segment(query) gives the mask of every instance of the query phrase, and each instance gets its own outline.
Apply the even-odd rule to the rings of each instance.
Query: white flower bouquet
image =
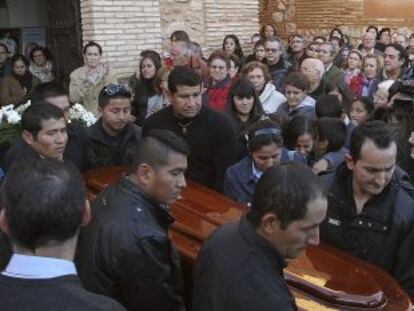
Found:
[[[26,108],[30,106],[30,100],[28,102],[15,108],[14,105],[10,105],[4,106],[0,108],[0,144],[8,144],[12,142],[16,137],[20,135],[21,131],[21,117]]]
[[[95,115],[91,112],[86,110],[82,105],[77,103],[73,105],[70,109],[69,114],[69,122],[74,122],[79,124],[84,127],[88,127],[92,125],[96,122],[97,119]]]

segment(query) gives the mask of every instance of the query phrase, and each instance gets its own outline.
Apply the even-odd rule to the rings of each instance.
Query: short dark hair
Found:
[[[303,117],[295,117],[284,124],[282,130],[284,145],[287,149],[294,150],[296,146],[298,138],[303,135],[308,133],[313,139],[315,132],[315,123],[313,120]]]
[[[350,142],[350,146],[349,150],[354,162],[355,162],[360,158],[360,154],[362,147],[366,140],[370,140],[374,143],[377,148],[382,149],[388,149],[395,140],[390,130],[387,126],[385,122],[376,120],[366,122],[356,127],[352,132]]]
[[[93,46],[97,47],[99,54],[102,55],[103,51],[101,45],[94,41],[90,41],[84,46],[83,50],[83,54],[86,54],[86,52],[89,47],[93,47]]]
[[[173,95],[177,90],[177,86],[189,86],[191,87],[196,86],[200,86],[201,88],[201,78],[199,74],[195,71],[185,66],[176,66],[171,72],[168,78],[168,86],[169,90]]]
[[[407,62],[408,58],[407,53],[405,48],[399,44],[395,43],[391,43],[385,46],[384,52],[386,48],[391,47],[393,48],[399,52],[399,60],[403,60],[404,61],[403,66],[405,66]]]
[[[168,130],[158,129],[154,129],[145,134],[135,154],[130,168],[130,172],[135,172],[138,166],[145,163],[156,169],[159,169],[167,164],[170,154],[176,153],[188,156],[190,151],[190,150],[186,142],[180,137],[174,133]]]
[[[228,54],[222,50],[215,50],[209,57],[207,62],[209,66],[215,59],[219,59],[225,62],[227,69],[227,71],[230,67],[230,60]]]
[[[284,80],[284,85],[289,85],[296,88],[306,92],[309,90],[310,84],[308,79],[305,75],[300,72],[293,72],[289,74],[288,74]]]
[[[249,128],[248,135],[248,149],[250,153],[260,150],[264,146],[270,145],[270,144],[274,143],[280,147],[283,147],[283,140],[282,133],[280,127],[277,123],[270,119],[263,119],[265,120],[260,120],[255,123]]]
[[[378,32],[378,27],[377,27],[373,25],[369,25],[366,30],[365,32],[368,33],[370,29],[374,29],[376,33],[376,39],[378,38],[379,30]]]
[[[182,41],[189,42],[190,40],[189,36],[186,31],[182,30],[177,30],[173,32],[170,37],[170,41],[174,41],[172,40],[178,41]]]
[[[341,149],[345,142],[346,136],[347,135],[346,131],[346,127],[343,121],[337,118],[322,117],[317,120],[316,125],[316,134],[319,140],[326,141],[328,142],[328,144],[326,152],[335,152]]]
[[[368,96],[362,96],[357,98],[352,102],[361,102],[365,110],[367,111],[368,115],[372,114],[374,110],[374,104],[372,98]]]
[[[271,168],[266,171],[260,179],[255,189],[251,211],[247,214],[247,218],[254,228],[258,228],[264,215],[271,213],[275,214],[280,222],[282,230],[286,229],[291,222],[297,220],[304,218],[307,212],[307,204],[316,198],[325,196],[324,189],[319,178],[313,174],[311,170],[303,164],[295,162],[287,162]]]
[[[54,97],[64,96],[68,96],[68,93],[64,86],[60,83],[56,81],[50,81],[52,82],[47,82],[41,83],[35,86],[31,94],[31,104],[35,104],[41,101],[47,101],[47,98]]]
[[[82,210],[85,203],[86,193],[82,178],[78,170],[71,164],[48,159],[34,158],[26,161],[17,161],[8,172],[0,192],[1,204],[6,210],[11,242],[26,249],[34,250],[38,247],[45,246],[52,241],[63,242],[73,237],[78,231],[82,222]]]
[[[391,29],[388,27],[385,27],[381,28],[381,29],[378,34],[378,37],[379,39],[384,32],[388,32],[391,33]]]
[[[98,104],[101,109],[104,109],[109,103],[111,99],[118,98],[125,98],[130,99],[132,98],[132,94],[130,90],[127,86],[120,84],[110,84],[104,87],[103,87],[99,94],[98,100]]]
[[[42,128],[42,122],[53,119],[58,120],[64,118],[64,114],[62,110],[56,106],[45,101],[40,101],[34,105],[30,105],[23,113],[21,122],[22,130],[25,130],[32,134],[36,138],[38,133]]]
[[[30,54],[29,56],[32,61],[34,61],[34,53],[40,51],[42,52],[46,59],[49,59],[50,57],[50,55],[47,49],[41,46],[36,46],[38,47],[34,47],[30,52]]]
[[[18,61],[22,61],[28,68],[30,64],[29,60],[23,55],[21,54],[17,54],[15,55],[11,58],[11,62],[13,66],[14,66],[14,64]]]
[[[343,110],[343,105],[340,101],[335,95],[324,94],[319,97],[315,104],[315,111],[316,115],[318,118],[325,117],[337,118],[341,118],[344,108]]]

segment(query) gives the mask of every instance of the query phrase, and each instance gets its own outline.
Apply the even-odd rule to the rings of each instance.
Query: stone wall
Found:
[[[278,33],[282,38],[286,39],[291,33],[298,32],[308,37],[312,37],[316,34],[328,35],[330,31],[333,27],[338,27],[351,37],[353,43],[358,44],[359,40],[367,25],[373,24],[380,28],[385,26],[390,27],[395,30],[399,29],[407,34],[411,32],[409,28],[414,29],[414,18],[382,17],[376,17],[369,13],[370,5],[379,5],[380,1],[352,0],[260,0],[259,19],[261,24],[272,23],[277,27]],[[388,0],[394,5],[394,1]]]
[[[226,34],[234,33],[238,36],[242,44],[243,48],[247,48],[246,52],[250,52],[250,37],[253,33],[258,32],[259,26],[259,21],[258,14],[259,6],[257,0],[160,0],[161,24],[164,51],[169,49],[169,36],[175,30],[181,29],[188,32],[191,39],[201,44],[207,56],[213,50],[221,47],[222,41]]]
[[[226,34],[233,33],[239,37],[244,48],[249,48],[245,52],[250,53],[250,35],[258,31],[259,25],[258,9],[259,10],[258,0],[128,0],[81,0],[81,11],[83,38],[84,42],[95,40],[102,45],[104,52],[104,58],[113,65],[121,77],[131,74],[136,66],[139,54],[143,49],[152,49],[165,52],[169,49],[169,37],[174,30],[184,30],[188,32],[191,39],[199,43],[204,49],[206,56],[213,50],[221,47],[223,38]]]
[[[104,53],[104,59],[109,62],[116,69],[118,76],[123,77],[131,74],[135,69],[140,52],[145,49],[150,49],[161,50],[161,34],[159,0],[81,0],[81,11],[83,38],[85,43],[91,40],[97,41],[102,46]]]

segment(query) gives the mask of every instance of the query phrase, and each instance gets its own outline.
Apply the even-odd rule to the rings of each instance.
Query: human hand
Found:
[[[329,166],[329,162],[325,159],[321,159],[313,165],[312,170],[315,175],[319,175],[320,173],[325,171],[328,170]]]

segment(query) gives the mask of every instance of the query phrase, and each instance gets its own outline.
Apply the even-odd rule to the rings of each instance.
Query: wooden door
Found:
[[[75,69],[83,65],[82,50],[82,36],[80,10],[80,0],[46,0],[46,7],[49,20],[48,36],[49,48],[53,56],[53,60],[55,65],[57,79],[63,81],[65,85],[68,85],[69,77],[70,73]]]

